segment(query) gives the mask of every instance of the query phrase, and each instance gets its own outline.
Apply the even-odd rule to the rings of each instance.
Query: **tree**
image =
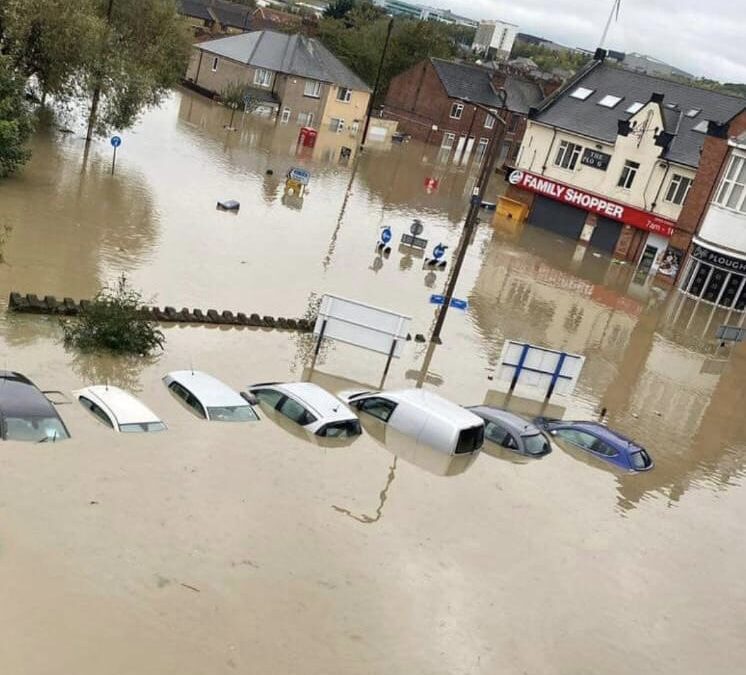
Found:
[[[355,8],[357,4],[356,0],[334,0],[328,4],[322,15],[326,18],[337,19],[343,19]]]
[[[94,133],[104,135],[112,129],[122,129],[131,126],[144,108],[157,105],[172,86],[179,82],[185,71],[190,51],[191,39],[188,27],[177,14],[174,0],[95,0],[99,16],[103,17],[105,27],[101,39],[98,57],[87,65],[81,87],[92,95],[86,139],[89,143]]]
[[[233,123],[236,110],[244,106],[246,98],[246,85],[239,82],[229,82],[223,89],[220,94],[220,98],[222,103],[231,109],[231,116],[227,128],[233,131]]]
[[[143,302],[141,294],[129,286],[126,278],[123,274],[118,280],[115,287],[104,286],[88,305],[84,306],[76,319],[69,319],[62,322],[64,341],[65,346],[76,348],[84,352],[101,350],[146,356],[162,348],[165,340],[164,336],[153,321],[147,319],[142,310]]]
[[[16,73],[9,58],[0,55],[0,177],[5,177],[16,170],[25,163],[30,154],[26,145],[33,128],[29,109],[24,97],[25,78]]]

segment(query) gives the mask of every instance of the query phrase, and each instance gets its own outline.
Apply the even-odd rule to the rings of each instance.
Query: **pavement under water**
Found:
[[[467,312],[450,311],[440,347],[410,342],[387,376],[386,387],[423,385],[461,404],[504,403],[505,394],[492,378],[505,338],[521,339],[587,356],[575,395],[554,401],[549,413],[586,418],[606,406],[609,423],[646,446],[657,462],[653,472],[625,475],[566,447],[530,463],[490,444],[474,458],[444,458],[366,420],[362,437],[345,444],[321,443],[264,411],[260,423],[231,425],[193,419],[169,394],[159,379],[169,370],[195,366],[237,387],[264,380],[309,379],[333,390],[379,384],[385,357],[327,342],[311,372],[312,338],[288,332],[167,326],[165,354],[150,360],[66,353],[54,319],[2,314],[0,344],[5,367],[23,372],[44,389],[70,391],[84,384],[110,382],[137,392],[170,426],[166,434],[114,436],[75,403],[59,407],[74,437],[66,443],[0,446],[0,577],[2,584],[0,667],[3,673],[333,673],[734,673],[746,655],[745,525],[743,384],[746,350],[719,346],[711,338],[720,323],[738,321],[635,276],[635,271],[534,227],[496,222],[485,212],[466,259],[456,295],[470,301]],[[108,144],[97,143],[83,169],[81,135],[40,130],[31,162],[19,176],[0,183],[0,225],[11,225],[0,270],[0,289],[86,298],[122,272],[158,303],[301,317],[327,291],[412,314],[411,332],[428,333],[435,315],[428,296],[442,291],[446,274],[422,270],[422,261],[395,248],[387,259],[374,253],[379,226],[391,225],[396,241],[418,217],[431,244],[455,246],[476,172],[415,143],[365,151],[358,164],[338,161],[341,146],[356,148],[355,138],[322,130],[315,150],[296,152],[297,128],[246,118],[237,132],[224,131],[228,111],[188,92],[178,92],[123,137],[113,178]],[[311,185],[302,203],[283,196],[283,174],[294,164],[311,170]],[[215,211],[217,199],[239,199],[238,214]],[[514,396],[509,406],[538,413],[540,404]],[[428,176],[440,180],[432,195],[424,189]]]

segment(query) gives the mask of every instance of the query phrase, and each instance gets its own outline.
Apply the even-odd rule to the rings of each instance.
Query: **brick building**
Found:
[[[483,156],[498,126],[495,119],[485,111],[468,102],[478,103],[497,112],[501,102],[496,91],[503,87],[507,93],[507,128],[499,161],[515,157],[520,145],[529,109],[539,104],[544,95],[540,85],[508,73],[479,65],[451,62],[431,57],[411,67],[391,80],[383,109],[383,117],[398,121],[400,130],[428,143],[433,143],[448,151],[455,150],[455,158],[462,160],[475,151],[478,158]]]

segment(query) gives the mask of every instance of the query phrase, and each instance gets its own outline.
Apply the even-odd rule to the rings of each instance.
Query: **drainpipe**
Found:
[[[204,52],[201,48],[199,51],[200,53],[199,57],[198,66],[195,77],[195,84],[198,85],[199,76],[201,68],[202,60]]]
[[[554,142],[556,138],[557,132],[557,128],[554,126],[552,139],[545,158],[542,168],[542,175],[544,174],[547,168],[547,164],[552,151]]]
[[[662,190],[671,167],[670,166],[670,162],[666,162],[666,169],[663,176],[660,184],[656,193],[655,198],[650,208],[653,210],[656,208]],[[652,173],[651,176],[652,179]]]

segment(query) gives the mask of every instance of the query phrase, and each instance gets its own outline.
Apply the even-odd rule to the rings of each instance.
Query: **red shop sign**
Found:
[[[670,236],[674,233],[675,222],[649,212],[593,194],[523,170],[515,169],[508,174],[509,183],[521,189],[534,192],[555,200],[566,203],[596,214],[645,230],[666,236]]]

